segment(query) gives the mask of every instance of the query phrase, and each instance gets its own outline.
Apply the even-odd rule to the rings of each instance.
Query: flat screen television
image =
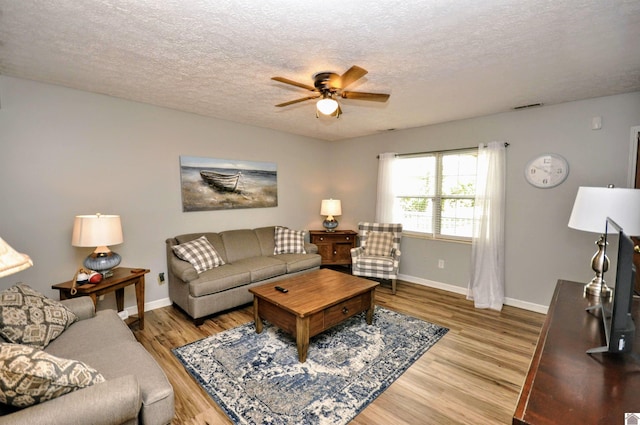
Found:
[[[634,289],[636,270],[633,262],[634,244],[631,239],[617,223],[610,218],[607,218],[605,230],[605,254],[609,259],[609,271],[615,270],[615,281],[614,294],[611,301],[605,300],[590,309],[600,309],[607,345],[590,349],[586,353],[628,353],[632,351],[635,334],[635,326],[632,315]],[[603,278],[607,275],[605,271]]]

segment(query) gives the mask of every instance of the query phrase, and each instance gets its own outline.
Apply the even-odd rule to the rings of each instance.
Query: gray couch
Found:
[[[251,302],[253,298],[247,288],[318,269],[322,259],[317,253],[317,246],[309,242],[309,233],[305,235],[305,254],[282,254],[274,255],[275,244],[274,240],[275,226],[252,229],[231,230],[218,233],[195,233],[180,235],[166,240],[166,245],[169,291],[170,300],[194,319],[196,325],[201,325],[207,316]],[[198,238],[204,235],[224,260],[225,264],[198,274],[192,264],[177,257],[173,251],[172,247]]]
[[[170,423],[174,415],[174,391],[165,374],[154,359],[135,338],[133,334],[114,310],[95,311],[94,305],[89,296],[60,301],[78,316],[78,320],[47,346],[44,351],[54,356],[81,361],[94,368],[104,376],[105,382],[75,391],[51,400],[12,412],[5,405],[0,417],[0,424],[25,425],[44,424],[85,425],[141,424],[145,425]]]

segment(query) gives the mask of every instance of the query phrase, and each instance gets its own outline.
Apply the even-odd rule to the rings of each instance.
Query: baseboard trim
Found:
[[[467,288],[463,288],[458,286],[416,277],[407,275],[399,274],[398,279],[400,280],[451,292],[464,295],[466,296],[467,292]],[[514,307],[543,314],[547,314],[548,306],[541,305],[507,297],[504,301],[504,304]]]
[[[465,295],[467,294],[467,289],[458,286],[416,277],[407,275],[399,274],[398,279],[408,282]],[[503,304],[539,313],[546,314],[548,310],[548,306],[541,305],[524,301],[506,297]],[[165,298],[145,303],[145,311],[148,311],[172,305],[170,298]],[[137,315],[137,306],[126,307],[124,311],[119,313],[123,320],[133,315]]]
[[[145,303],[144,310],[148,311],[168,306],[172,304],[171,300],[167,297],[159,300],[152,301],[148,303]],[[137,306],[131,306],[125,308],[123,312],[118,313],[123,320],[133,315],[137,315],[138,311]]]

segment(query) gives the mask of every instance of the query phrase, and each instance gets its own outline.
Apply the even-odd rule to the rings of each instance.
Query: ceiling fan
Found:
[[[327,115],[335,115],[337,119],[342,113],[340,106],[336,99],[337,98],[384,102],[388,100],[390,94],[348,91],[344,89],[364,76],[368,71],[358,66],[354,65],[341,75],[331,72],[321,72],[317,73],[312,76],[314,82],[313,86],[306,84],[297,82],[283,77],[272,77],[273,80],[305,89],[315,93],[309,96],[286,102],[275,105],[277,107],[282,107],[313,99],[321,99],[316,103],[317,108],[316,117],[319,117],[319,113]]]

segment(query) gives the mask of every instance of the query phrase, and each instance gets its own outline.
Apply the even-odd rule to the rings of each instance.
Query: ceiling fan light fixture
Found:
[[[331,98],[327,97],[318,101],[316,105],[319,112],[325,115],[331,115],[335,113],[339,106],[337,101]]]

